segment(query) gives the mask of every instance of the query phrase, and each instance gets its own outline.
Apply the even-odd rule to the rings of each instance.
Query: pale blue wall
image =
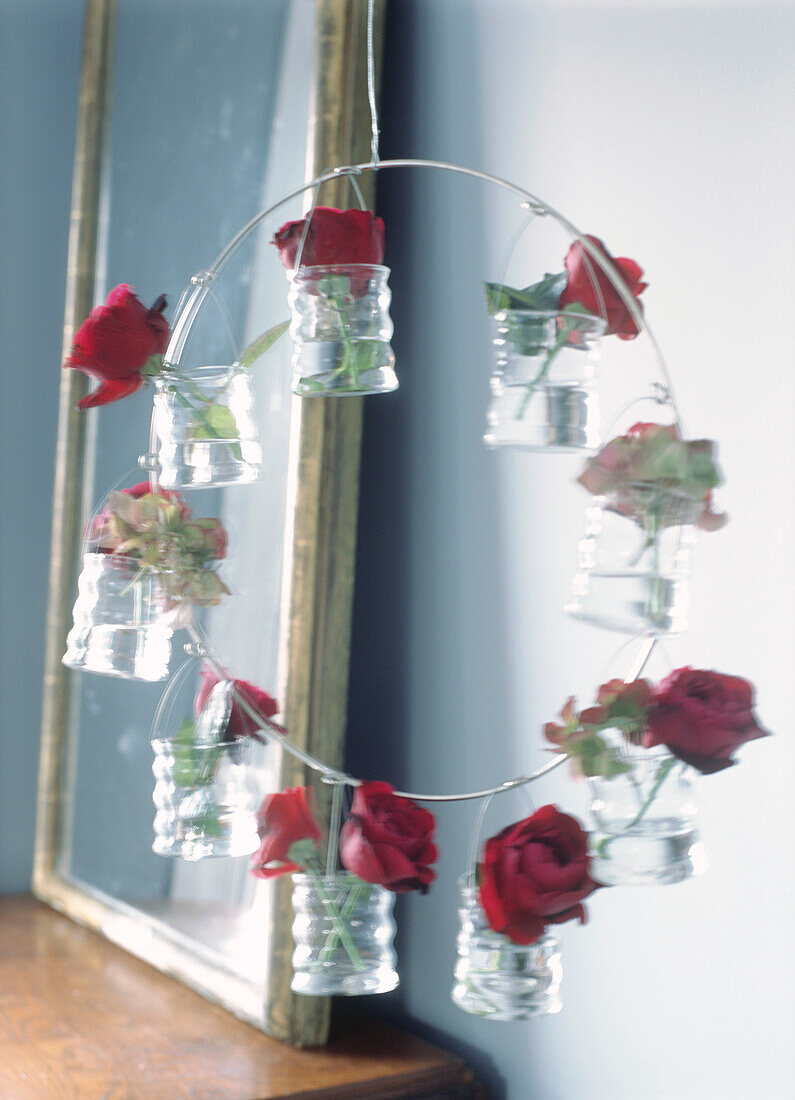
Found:
[[[0,632],[0,892],[24,891],[29,887],[34,821],[51,502],[72,167],[83,17],[82,0],[8,0],[0,6],[0,102],[0,238],[3,254],[0,275],[1,420],[0,439],[0,589],[2,593],[2,628]]]

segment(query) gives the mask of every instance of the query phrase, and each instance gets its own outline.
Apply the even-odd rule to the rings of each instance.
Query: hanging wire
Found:
[[[267,743],[276,744],[310,768],[323,776],[326,782],[354,787],[360,786],[363,781],[324,763],[291,742],[285,729],[262,714],[239,693],[233,689],[235,702],[257,725]],[[429,794],[396,790],[394,795],[421,802],[447,802],[475,800],[502,793],[535,781],[565,762],[566,756],[557,756],[539,770],[527,775],[508,780],[492,788],[447,795]],[[222,680],[228,677],[202,630],[194,623],[186,628],[194,644],[204,652],[206,660]]]
[[[371,121],[371,167],[379,164],[379,132],[375,85],[375,71],[373,34],[374,12],[374,0],[368,0],[367,25],[367,78],[368,96]]]

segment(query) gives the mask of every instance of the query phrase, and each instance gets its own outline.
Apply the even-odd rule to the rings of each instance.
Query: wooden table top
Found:
[[[299,1051],[267,1036],[100,937],[27,896],[0,898],[0,1097],[4,1100],[398,1100],[409,1097],[435,1100],[483,1100],[487,1096],[460,1059],[384,1023],[362,1016],[335,1036],[327,1048]]]

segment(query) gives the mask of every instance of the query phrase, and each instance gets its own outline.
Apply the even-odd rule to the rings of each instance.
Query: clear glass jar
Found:
[[[559,936],[548,929],[535,944],[519,946],[490,928],[479,902],[475,875],[470,873],[460,877],[460,928],[457,941],[458,955],[454,971],[455,981],[451,994],[452,1001],[465,1012],[502,1021],[524,1020],[557,1013],[561,1010],[560,986],[562,978]]]
[[[73,609],[73,626],[67,637],[67,650],[62,662],[68,667],[132,680],[159,681],[168,677],[171,652],[172,629],[163,623],[165,600],[161,584],[151,575],[138,578],[138,568],[134,562],[102,553],[86,553],[83,558],[83,566],[78,582],[78,596]]]
[[[348,873],[342,872],[329,876],[314,876],[304,873],[294,874],[293,906],[295,911],[293,937],[296,945],[292,960],[294,971],[291,987],[294,992],[310,996],[339,995],[353,996],[389,992],[399,984],[393,941],[396,929],[392,914],[395,895],[382,887],[369,884]],[[340,932],[340,919],[345,926]]]
[[[602,318],[589,314],[516,310],[504,310],[495,314],[493,344],[496,368],[491,379],[492,399],[487,412],[488,428],[483,440],[490,447],[508,446],[532,450],[572,452],[596,449],[600,443],[597,396],[593,384],[594,365],[598,358],[600,337],[604,334],[606,323]]]
[[[592,856],[590,873],[595,880],[606,885],[635,885],[676,883],[703,872],[707,863],[697,826],[697,805],[695,797],[695,771],[672,756],[662,747],[645,750],[640,747],[628,750],[624,758],[632,767],[631,771],[610,779],[598,778],[590,779],[591,798],[590,811],[596,827],[590,838]]]
[[[241,856],[253,853],[259,846],[256,816],[259,795],[250,766],[251,743],[245,739],[211,744],[196,743],[188,746],[173,740],[152,740],[154,754],[153,771],[156,781],[153,797],[156,809],[153,850],[156,854],[192,861],[215,857]]]
[[[379,265],[354,264],[305,267],[288,273],[291,285],[288,299],[292,314],[290,332],[293,342],[293,392],[303,397],[361,395],[389,392],[399,387],[394,369],[395,357],[390,344],[393,326],[389,313],[391,295],[387,282],[389,269]]]
[[[248,371],[232,366],[205,366],[185,373],[165,372],[156,379],[155,412],[154,419],[158,442],[159,484],[168,489],[229,485],[250,482],[257,479],[262,456],[252,411],[251,380]]]
[[[565,609],[572,617],[610,629],[635,635],[657,635],[681,632],[687,625],[690,555],[694,539],[693,519],[694,501],[679,494],[636,484],[621,499],[618,506],[628,509],[628,513],[616,512],[616,502],[600,498],[586,510],[586,529],[578,549],[578,569],[573,579],[571,597]]]

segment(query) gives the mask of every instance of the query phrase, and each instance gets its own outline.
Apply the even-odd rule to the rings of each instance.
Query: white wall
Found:
[[[402,0],[393,10],[386,90],[385,155],[447,158],[521,182],[647,270],[646,314],[668,357],[689,435],[715,437],[727,479],[720,501],[733,520],[723,533],[701,536],[696,550],[690,630],[671,647],[673,661],[747,676],[757,684],[760,718],[778,736],[746,747],[739,767],[700,782],[704,834],[711,865],[706,876],[677,887],[602,891],[590,904],[591,924],[564,928],[564,1012],[533,1024],[499,1024],[466,1017],[448,1000],[455,939],[455,876],[463,870],[473,813],[462,805],[440,810],[441,874],[429,897],[404,901],[399,911],[401,991],[378,1007],[459,1048],[509,1100],[777,1100],[789,1095],[792,1060],[793,751],[791,738],[793,378],[792,53],[795,10],[791,4],[541,3],[500,0]],[[542,762],[540,730],[570,691],[590,692],[621,638],[564,620],[560,613],[582,519],[583,493],[567,482],[578,466],[567,458],[491,455],[471,444],[481,430],[488,366],[482,316],[470,313],[469,280],[497,266],[505,245],[488,198],[420,174],[382,187],[402,389],[394,400],[368,404],[352,700],[352,767],[417,790],[456,790],[502,779]],[[535,800],[582,809],[583,792],[560,772],[540,785]],[[518,799],[495,814],[492,830],[526,813]]]

